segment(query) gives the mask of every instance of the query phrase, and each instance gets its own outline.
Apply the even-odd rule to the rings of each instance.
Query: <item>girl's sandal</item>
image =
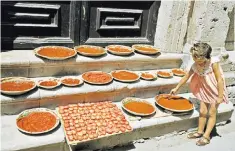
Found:
[[[194,139],[199,138],[203,136],[203,133],[194,132],[189,134],[186,136],[190,139]]]
[[[204,146],[210,143],[210,139],[203,136],[202,138],[197,141],[196,145],[200,146]]]

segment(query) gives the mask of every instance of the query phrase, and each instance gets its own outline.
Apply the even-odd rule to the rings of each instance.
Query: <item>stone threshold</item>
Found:
[[[2,77],[10,77],[14,76],[29,77],[40,77],[53,76],[76,75],[81,74],[88,71],[94,71],[98,70],[106,72],[110,72],[113,70],[123,70],[123,69],[136,71],[141,70],[169,69],[174,68],[179,68],[183,62],[184,58],[190,57],[184,54],[168,53],[163,53],[160,55],[148,56],[146,55],[136,54],[129,56],[117,56],[109,54],[105,56],[96,58],[87,57],[79,55],[73,58],[67,60],[61,61],[55,61],[39,58],[34,55],[33,51],[28,50],[18,50],[16,51],[4,52],[0,54],[2,59],[1,64],[1,69]]]
[[[1,52],[1,67],[4,68],[10,68],[15,66],[20,67],[27,67],[42,66],[42,67],[46,65],[49,66],[59,66],[63,64],[70,65],[76,64],[77,65],[87,63],[93,63],[102,62],[103,64],[115,62],[117,63],[124,62],[136,62],[140,61],[145,62],[151,62],[156,61],[161,62],[167,60],[181,62],[183,57],[187,56],[186,54],[170,53],[160,53],[156,55],[145,55],[137,53],[132,54],[134,55],[126,56],[119,56],[107,53],[106,55],[99,57],[88,57],[80,55],[79,54],[72,58],[64,60],[56,61],[46,59],[39,57],[35,55],[33,50],[12,50],[5,52]]]
[[[65,141],[64,134],[61,126],[52,132],[46,135],[34,136],[26,135],[17,130],[15,123],[16,115],[2,116],[2,122],[1,127],[2,131],[1,135],[2,139],[2,146],[1,150],[23,150],[36,151],[40,150],[55,151],[53,150],[61,151],[65,151],[79,149],[94,149],[107,148],[123,144],[142,138],[146,138],[160,136],[170,133],[189,129],[197,126],[197,119],[199,115],[198,111],[194,109],[194,111],[191,115],[179,116],[169,116],[157,118],[153,118],[130,122],[134,130],[130,133],[121,134],[105,138],[101,138],[97,140],[93,140],[86,143],[80,144],[76,146],[68,146]],[[234,108],[231,102],[228,104],[221,104],[218,109],[218,114],[217,123],[228,120],[231,116]],[[188,93],[184,94],[180,95],[187,98],[193,98],[192,94]],[[154,98],[148,98],[147,101],[154,103]],[[120,107],[120,102],[115,103]]]

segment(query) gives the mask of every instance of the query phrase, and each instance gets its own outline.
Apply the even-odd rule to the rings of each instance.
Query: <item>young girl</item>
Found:
[[[222,69],[219,64],[217,60],[211,58],[211,53],[212,49],[209,44],[203,43],[197,43],[191,48],[190,52],[191,51],[194,62],[189,72],[183,77],[179,83],[175,88],[171,90],[171,94],[176,94],[180,87],[187,82],[187,80],[191,77],[190,87],[191,91],[198,100],[200,100],[200,110],[199,123],[197,132],[191,133],[188,136],[189,139],[201,138],[195,143],[200,146],[205,145],[210,143],[210,134],[216,122],[216,115],[219,104],[223,102],[228,103],[228,97],[226,89],[225,82]],[[206,124],[207,118],[209,112],[209,117],[205,133],[204,134],[204,129]]]

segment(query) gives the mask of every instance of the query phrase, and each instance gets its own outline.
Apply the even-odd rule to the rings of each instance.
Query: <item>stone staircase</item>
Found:
[[[82,148],[93,149],[105,148],[127,143],[136,139],[163,135],[175,131],[186,130],[197,125],[198,112],[196,109],[191,115],[181,116],[170,116],[158,118],[148,119],[137,121],[131,121],[134,131],[130,133],[98,139],[78,146],[68,146],[65,141],[63,131],[61,126],[49,134],[37,136],[31,136],[23,134],[17,130],[15,123],[15,119],[18,113],[26,109],[38,107],[44,107],[52,109],[59,105],[64,105],[72,103],[85,102],[93,102],[107,100],[111,100],[120,106],[120,101],[126,97],[134,96],[135,97],[145,98],[154,104],[154,96],[163,93],[167,93],[174,87],[175,87],[181,78],[175,76],[170,79],[159,78],[154,81],[148,81],[140,80],[134,83],[123,83],[115,81],[108,85],[99,86],[91,85],[84,83],[82,86],[73,88],[61,86],[52,90],[46,90],[38,88],[26,94],[19,96],[7,96],[1,94],[2,134],[2,150],[33,150],[74,150]],[[46,60],[36,57],[32,50],[15,50],[17,51],[1,52],[1,77],[18,76],[29,77],[36,80],[42,79],[48,77],[60,77],[66,75],[74,75],[78,76],[87,71],[101,70],[109,73],[113,70],[126,69],[138,72],[143,71],[169,70],[172,68],[187,67],[189,64],[188,60],[191,58],[185,54],[161,53],[163,54],[155,56],[147,56],[136,53],[127,57],[108,54],[105,56],[97,58],[91,58],[78,55],[76,57],[63,61],[54,61]],[[233,111],[233,103],[221,105],[218,112],[218,121],[225,121],[229,119]],[[229,69],[225,74],[227,87],[232,87],[235,83],[235,73]],[[180,91],[181,95],[187,98],[193,98],[188,89],[187,83]]]

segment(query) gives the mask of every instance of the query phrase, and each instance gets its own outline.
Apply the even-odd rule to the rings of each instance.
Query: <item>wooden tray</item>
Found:
[[[61,83],[66,86],[73,87],[78,86],[83,84],[83,82],[82,78],[77,77],[73,76],[67,76],[63,77],[60,79]],[[78,79],[79,80],[79,84],[67,84],[62,82],[64,79],[68,79],[66,78]]]
[[[116,71],[112,71],[111,74],[114,79],[121,82],[126,82],[126,83],[138,81],[140,79],[140,75],[134,72],[126,70],[114,70]],[[114,77],[113,74],[115,72],[121,72],[119,71],[124,71],[136,74],[138,77],[136,79],[130,80],[125,80],[119,79]]]
[[[159,49],[155,47],[150,45],[140,44],[134,44],[136,45],[132,45],[132,48],[136,51],[143,54],[152,55],[159,53],[160,53]],[[145,51],[135,47],[139,47],[138,46],[149,48],[152,48],[156,50],[157,51]]]
[[[35,55],[39,56],[43,58],[45,58],[51,60],[64,60],[75,56],[76,54],[77,56],[77,52],[73,49],[67,47],[59,46],[42,46],[44,47],[39,47],[35,49],[34,48]],[[72,51],[70,52],[74,52],[74,54],[66,57],[52,57],[39,54],[39,51],[44,48],[62,48]]]
[[[72,141],[69,140],[67,135],[66,132],[63,120],[61,114],[59,113],[59,109],[57,106],[56,111],[58,115],[61,120],[61,122],[64,132],[66,140],[69,145],[76,145],[80,143],[88,142],[92,140],[97,140],[101,138],[106,138],[110,136],[119,135],[117,134],[122,134],[123,132],[120,132],[112,134],[106,134],[103,136],[99,136],[96,138],[92,139],[88,138],[87,140],[78,141],[80,140]],[[132,129],[128,131],[124,132],[125,133],[129,133],[129,132],[133,131],[133,128],[131,127]],[[130,127],[131,126],[130,123],[125,116],[126,121],[129,123]]]
[[[132,54],[134,51],[135,50],[130,47],[121,45],[109,45],[105,47],[106,50],[111,53],[116,55],[125,56]],[[113,48],[118,47],[122,47],[127,49],[131,51],[127,52],[120,52],[111,50],[110,47],[115,47]]]
[[[131,97],[128,97],[126,98],[121,101],[122,107],[124,110],[134,115],[139,116],[148,116],[152,115],[156,112],[156,108],[150,103],[147,101],[143,99]],[[130,102],[143,102],[150,105],[154,108],[154,111],[151,113],[147,114],[134,112],[128,109],[124,106],[127,102],[128,104]]]
[[[189,100],[185,98],[187,100],[192,104],[192,108],[185,110],[179,110],[168,108],[164,106],[163,106],[160,104],[158,102],[159,97],[167,97],[170,95],[164,94],[160,95],[159,95],[155,97],[155,101],[156,105],[157,105],[164,109],[169,110],[169,111],[178,113],[187,112],[191,111],[195,109],[194,104]]]
[[[48,112],[55,116],[56,120],[56,122],[54,126],[50,129],[42,132],[29,132],[20,128],[20,126],[19,128],[17,124],[16,124],[17,128],[22,132],[26,133],[27,134],[41,134],[49,132],[56,128],[59,124],[59,122],[60,122],[58,117],[56,113],[53,113],[55,112],[51,110],[46,108],[32,108],[34,109],[29,109],[22,112],[17,116],[16,121],[17,123],[17,119],[18,121],[19,119],[24,117],[31,113],[36,112]]]
[[[55,78],[46,78],[48,79],[39,80],[37,83],[38,87],[40,87],[46,89],[53,89],[61,85],[61,83],[59,79]],[[44,81],[56,81],[57,83],[57,85],[53,86],[43,86],[39,84]]]
[[[87,45],[82,45],[74,47],[74,50],[78,52],[80,54],[84,56],[95,57],[101,56],[107,53],[105,49],[101,47],[97,46]],[[76,49],[83,47],[88,48],[89,48],[95,48],[99,49],[103,51],[102,53],[90,53],[82,52]]]
[[[26,90],[20,91],[6,91],[1,89],[1,93],[9,95],[20,95],[28,92],[34,89],[34,87],[35,89],[37,85],[35,84],[37,83],[32,80],[28,78],[22,77],[6,77],[8,78],[3,78],[1,79],[1,83],[3,83],[13,81],[29,81],[34,83],[34,86],[31,88]]]

